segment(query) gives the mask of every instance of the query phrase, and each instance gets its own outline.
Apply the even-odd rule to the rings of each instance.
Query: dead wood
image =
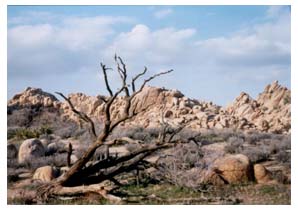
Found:
[[[72,146],[72,145],[70,142],[68,146],[67,157],[67,166],[70,167],[71,167],[71,156],[73,151]]]
[[[92,119],[84,113],[76,109],[69,98],[65,97],[62,93],[56,93],[66,100],[74,113],[81,119],[90,124],[91,131],[95,140],[93,144],[89,147],[82,157],[75,162],[66,173],[49,185],[45,186],[40,189],[41,195],[49,195],[54,193],[67,194],[72,191],[68,188],[64,187],[71,187],[75,189],[87,189],[78,185],[87,184],[89,185],[103,182],[103,181],[112,179],[119,174],[133,170],[137,167],[143,159],[159,149],[167,148],[174,145],[171,141],[174,135],[178,133],[183,128],[179,128],[166,139],[169,133],[167,129],[163,130],[164,134],[160,135],[159,141],[155,144],[142,146],[141,148],[126,155],[115,158],[108,158],[91,165],[87,167],[86,165],[91,159],[98,148],[104,145],[113,145],[113,142],[105,142],[114,129],[121,123],[132,119],[141,112],[145,111],[148,107],[143,108],[140,112],[136,112],[136,106],[132,107],[132,101],[144,88],[146,84],[157,77],[166,74],[171,73],[173,70],[158,73],[144,80],[142,84],[137,91],[135,85],[136,80],[147,72],[147,68],[142,72],[133,77],[131,85],[132,85],[132,94],[130,94],[129,87],[127,83],[127,71],[126,66],[122,59],[119,56],[115,55],[115,60],[118,72],[122,82],[122,86],[117,91],[113,92],[109,83],[107,70],[112,70],[101,63],[101,67],[106,88],[110,96],[106,98],[101,97],[105,103],[104,110],[104,116],[105,120],[103,128],[98,135],[95,129],[95,125]],[[118,119],[111,119],[112,113],[111,108],[116,99],[121,93],[125,93],[125,104],[122,116]]]

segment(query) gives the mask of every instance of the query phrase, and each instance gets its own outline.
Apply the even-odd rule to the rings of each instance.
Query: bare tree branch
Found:
[[[108,81],[107,72],[106,71],[110,68],[106,68],[106,66],[104,64],[100,63],[100,65],[101,65],[104,76],[104,79],[106,87],[111,97],[113,96],[113,93],[111,89]]]
[[[97,96],[103,101],[105,102],[103,103],[107,103],[107,101],[105,97],[100,95],[101,96]]]
[[[142,91],[146,84],[150,81],[156,78],[157,77],[158,77],[165,74],[171,73],[173,71],[172,69],[167,71],[161,72],[152,76],[145,80],[144,81],[142,85],[138,91],[134,93],[136,94]]]
[[[123,61],[120,56],[115,55],[115,60],[117,64],[117,66],[118,72],[122,80],[122,86],[125,87],[124,90],[127,97],[129,97],[130,96],[128,86],[126,80],[127,82],[127,72],[126,65]],[[122,69],[120,66],[121,63]],[[119,62],[120,60],[120,64]]]
[[[144,67],[144,71],[138,74],[133,78],[131,83],[132,87],[132,91],[135,92],[136,91],[135,86],[135,82],[136,80],[147,72],[147,67]]]
[[[165,129],[161,132],[164,132],[163,141],[156,144],[146,145],[124,156],[108,158],[92,165],[87,167],[86,163],[90,161],[96,150],[103,145],[110,145],[111,142],[105,142],[111,133],[119,124],[128,120],[147,110],[152,104],[144,108],[140,111],[136,112],[137,104],[132,106],[133,99],[141,92],[147,83],[155,78],[173,71],[174,70],[170,70],[156,74],[150,77],[143,82],[140,88],[136,91],[135,82],[148,71],[146,67],[145,67],[144,71],[136,75],[132,80],[132,88],[133,94],[130,96],[127,81],[127,71],[126,66],[121,57],[115,55],[115,59],[119,75],[122,81],[122,87],[114,93],[113,92],[110,86],[107,73],[108,68],[103,64],[100,64],[103,72],[105,85],[110,97],[107,99],[103,97],[99,97],[105,102],[104,112],[105,122],[104,127],[98,135],[96,133],[94,124],[90,117],[83,113],[75,109],[71,101],[61,93],[57,93],[67,101],[73,112],[86,122],[90,123],[93,135],[97,137],[95,142],[89,147],[82,157],[77,160],[63,176],[59,177],[50,187],[45,189],[45,191],[50,191],[58,186],[76,186],[81,183],[97,183],[108,179],[112,179],[118,174],[135,169],[145,157],[160,149],[169,147],[177,143],[172,142],[166,142],[165,139],[168,134],[168,129]],[[112,112],[113,112],[111,108],[117,97],[124,91],[125,93],[125,102],[124,113],[120,119],[111,119]]]
[[[174,143],[164,143],[166,144],[158,145],[147,145],[140,148],[139,149],[128,154],[117,158],[118,159],[111,159],[109,160],[105,159],[100,161],[93,165],[88,167],[83,170],[82,171],[82,175],[91,174],[99,171],[99,170],[111,167],[129,160],[141,154],[145,153],[152,154],[153,152],[163,148],[167,148],[171,147],[175,145]]]
[[[82,112],[77,110],[74,106],[69,98],[65,96],[62,93],[58,92],[54,92],[59,95],[66,100],[73,112],[80,118],[86,122],[90,124],[91,128],[91,132],[94,138],[98,137],[97,136],[94,123],[92,119],[86,114]]]
[[[149,107],[153,106],[155,104],[150,104],[144,108],[140,111],[139,112],[135,112],[135,110],[131,113],[129,114],[125,113],[125,115],[121,118],[112,124],[110,129],[111,133],[114,129],[115,128],[121,123],[131,119],[136,116],[144,112],[149,109]]]

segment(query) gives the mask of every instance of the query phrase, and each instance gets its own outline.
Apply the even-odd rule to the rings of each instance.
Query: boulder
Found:
[[[39,180],[43,182],[49,182],[54,179],[58,177],[60,174],[60,170],[58,168],[50,166],[44,166],[39,168],[34,172],[33,179],[35,180]]]
[[[254,167],[254,173],[255,181],[260,184],[267,184],[275,182],[276,181],[272,179],[272,176],[270,172],[261,164],[255,164]]]
[[[44,147],[45,148],[50,144],[51,140],[45,138],[41,138],[43,139],[40,139],[40,141]]]
[[[244,155],[240,154],[235,154],[237,155],[227,155],[219,159],[215,160],[213,164],[212,171],[209,175],[208,178],[209,179],[211,183],[216,184],[222,183],[223,184],[228,184],[241,183],[251,181],[253,180],[253,171],[252,166],[248,157]],[[216,182],[213,181],[215,180]]]
[[[70,160],[71,160],[71,164],[74,164],[78,159],[78,157],[76,155],[72,154]]]
[[[51,155],[57,152],[58,150],[58,146],[56,142],[52,142],[54,143],[49,143],[51,144],[47,145],[47,147],[46,151],[47,155]]]
[[[8,144],[7,147],[7,158],[12,159],[17,157],[18,151],[15,145],[13,144]]]
[[[21,145],[19,149],[18,158],[19,163],[23,163],[27,161],[29,161],[33,158],[41,157],[45,155],[45,150],[41,142],[37,139],[33,138],[34,139],[28,139],[24,141]]]

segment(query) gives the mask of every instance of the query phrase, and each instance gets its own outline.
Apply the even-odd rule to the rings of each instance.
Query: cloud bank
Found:
[[[154,29],[148,25],[136,22],[136,18],[121,16],[94,16],[90,17],[68,16],[57,16],[51,13],[33,13],[24,17],[18,16],[9,20],[8,37],[8,96],[12,95],[28,86],[38,86],[50,91],[64,91],[68,92],[81,91],[91,94],[102,93],[104,88],[99,76],[99,62],[105,62],[109,67],[113,65],[113,57],[115,53],[123,57],[131,71],[132,75],[142,70],[145,65],[149,68],[152,74],[165,69],[175,69],[174,74],[165,78],[157,80],[152,84],[166,87],[179,89],[187,95],[196,98],[215,101],[220,104],[224,104],[232,100],[242,90],[250,92],[259,91],[267,84],[277,79],[290,85],[290,58],[291,54],[290,31],[290,13],[283,7],[269,7],[264,19],[261,23],[247,26],[224,37],[214,37],[206,39],[200,39],[200,31],[205,28],[178,28],[171,26]],[[153,14],[157,18],[162,18],[172,13],[172,10],[161,10]],[[43,19],[42,23],[36,23],[32,19],[40,15]],[[117,79],[112,78],[117,74],[112,72],[111,76],[113,81],[112,86],[117,87]],[[119,29],[119,25],[126,26],[128,30]]]

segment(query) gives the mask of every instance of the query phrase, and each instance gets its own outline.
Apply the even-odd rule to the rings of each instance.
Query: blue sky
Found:
[[[145,64],[149,70],[148,75],[167,69],[174,69],[174,73],[156,80],[152,85],[181,90],[188,97],[215,102],[221,106],[233,101],[242,90],[254,97],[263,90],[265,86],[275,80],[279,80],[281,84],[290,88],[290,59],[291,55],[290,30],[290,6],[284,6],[8,6],[8,98],[30,86],[42,88],[48,92],[60,91],[66,93],[75,92],[83,92],[90,95],[106,93],[101,78],[99,67],[99,62],[103,62],[110,66],[114,65],[112,58],[115,52],[125,60],[133,75],[142,70]],[[119,81],[115,72],[111,72],[112,86],[116,88]]]

